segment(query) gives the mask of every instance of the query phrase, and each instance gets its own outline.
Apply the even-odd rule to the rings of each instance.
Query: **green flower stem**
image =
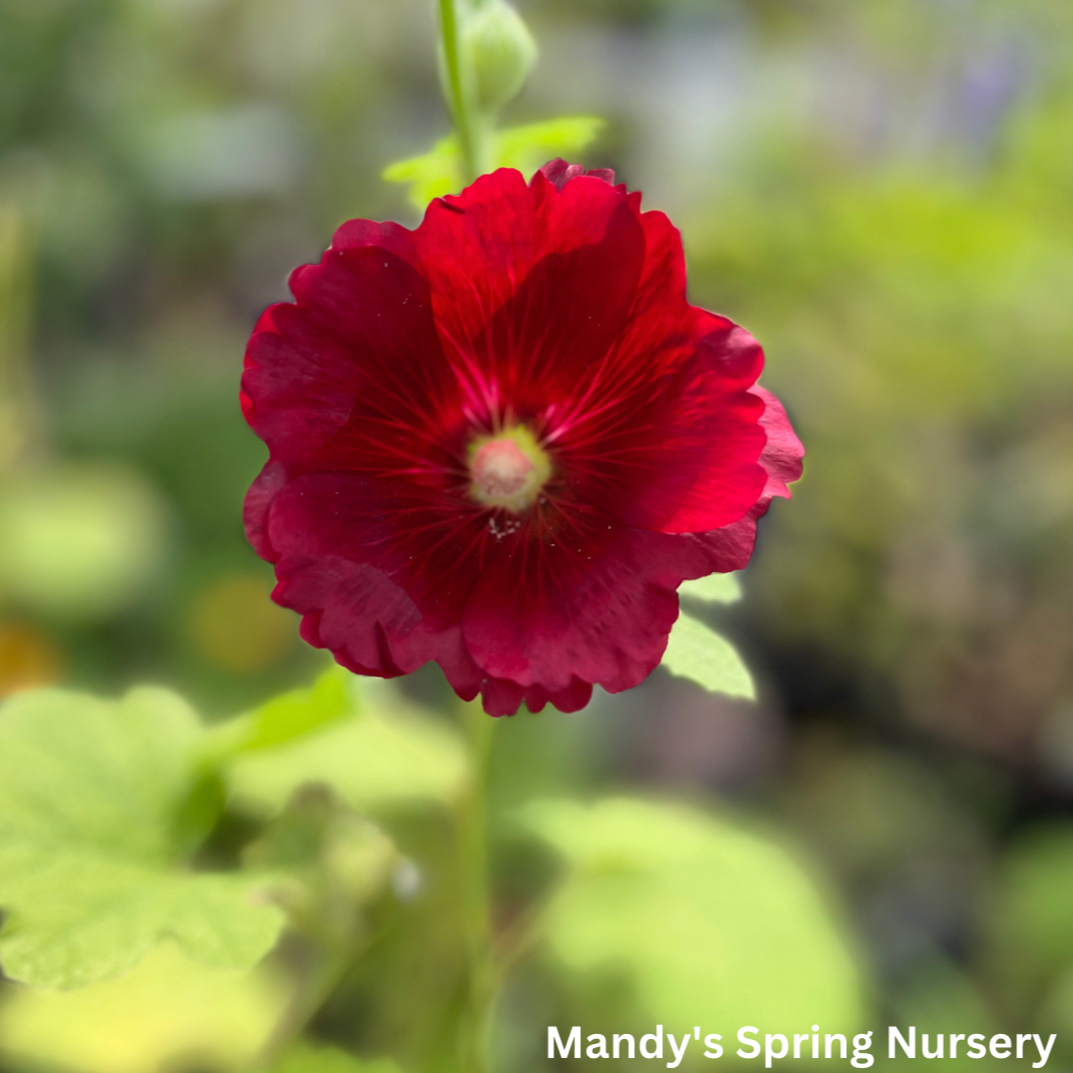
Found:
[[[465,182],[470,183],[483,171],[481,146],[482,136],[482,124],[472,99],[473,73],[464,67],[466,61],[462,54],[455,0],[440,0],[439,6],[441,34],[449,103],[457,132],[462,156]]]
[[[459,861],[462,886],[462,911],[468,974],[466,1001],[460,1028],[460,1069],[467,1073],[487,1073],[492,1008],[501,975],[495,966],[491,922],[487,849],[487,821],[486,800],[489,764],[496,721],[485,714],[479,704],[464,705],[463,716],[471,748],[472,775],[469,787],[459,803],[458,820]]]

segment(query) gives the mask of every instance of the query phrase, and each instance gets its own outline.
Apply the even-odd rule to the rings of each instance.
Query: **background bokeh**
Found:
[[[769,354],[765,382],[784,399],[808,452],[805,480],[765,521],[742,601],[718,613],[762,684],[759,705],[716,698],[665,675],[575,716],[523,715],[496,730],[496,794],[504,813],[528,796],[635,793],[735,816],[795,849],[853,952],[867,1028],[902,1022],[956,1031],[1059,1032],[1054,1069],[1073,1064],[1073,15],[1068,0],[530,0],[519,5],[543,50],[511,121],[593,112],[609,122],[583,162],[610,167],[682,228],[694,300],[746,324]],[[286,297],[287,270],[318,257],[336,224],[354,215],[417,222],[404,190],[379,178],[386,163],[422,151],[448,128],[436,81],[432,5],[423,0],[9,0],[0,3],[0,691],[53,683],[111,694],[146,679],[174,687],[214,719],[311,680],[324,661],[298,641],[295,618],[270,603],[271,572],[244,543],[240,498],[265,456],[237,410],[237,383],[245,337],[265,304]],[[585,952],[562,936],[558,970],[535,963],[506,989],[499,1032],[503,1069],[542,1069],[545,1024],[598,1023],[639,1034],[676,1017],[678,965],[638,964],[648,992],[588,972],[658,919],[681,914],[680,943],[713,923],[736,935],[734,898],[703,912],[684,864],[677,881],[641,900]],[[427,947],[371,961],[316,1029],[348,1051],[391,1052],[411,996],[404,978]],[[278,1003],[277,982],[259,980],[259,994],[182,1000],[182,968],[171,991],[127,984],[131,1024],[161,1020],[176,1039],[196,1038],[215,1068],[235,1068],[234,1033],[199,1028],[198,1009]],[[62,1067],[81,1073],[153,1073],[155,1059],[88,1047],[51,1057],[31,1042],[95,1013],[38,1007],[19,1017],[6,1071]],[[504,833],[496,860],[505,905],[524,898],[546,866]],[[745,942],[740,959],[762,980],[790,972],[795,950]],[[428,704],[444,695],[437,674],[423,672],[405,688]],[[734,883],[735,867],[712,864],[705,883]],[[542,816],[536,826],[570,828],[570,818]],[[729,995],[713,964],[713,995]]]

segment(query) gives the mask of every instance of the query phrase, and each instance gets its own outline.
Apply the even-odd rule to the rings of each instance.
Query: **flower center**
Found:
[[[552,471],[550,459],[531,432],[525,426],[516,426],[492,436],[481,437],[471,444],[469,454],[469,468],[471,479],[470,495],[484,506],[502,508],[514,513],[521,513],[535,502]]]

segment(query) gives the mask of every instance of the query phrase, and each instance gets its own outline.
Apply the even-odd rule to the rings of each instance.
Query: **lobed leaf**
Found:
[[[198,778],[201,728],[195,715],[178,696],[163,690],[142,688],[115,702],[52,689],[17,695],[0,707],[0,906],[6,915],[0,937],[0,962],[9,977],[46,987],[76,987],[125,972],[139,962],[164,936],[172,936],[189,955],[212,965],[237,968],[252,965],[273,946],[283,922],[281,911],[259,900],[257,885],[250,878],[188,873],[179,855],[190,846],[183,812]]]
[[[172,824],[177,804],[188,786],[201,727],[195,714],[177,695],[160,689],[140,687],[117,702],[51,689],[17,694],[0,706],[0,847],[10,847],[16,842],[61,854],[69,848],[92,846],[99,852],[120,859],[150,863],[165,862],[170,852]]]

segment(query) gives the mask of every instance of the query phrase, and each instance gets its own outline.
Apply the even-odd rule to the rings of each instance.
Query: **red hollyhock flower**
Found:
[[[777,399],[756,384],[764,359],[754,338],[725,318],[689,305],[680,235],[661,212],[640,212],[640,195],[613,184],[613,175],[555,161],[526,183],[517,171],[503,169],[479,179],[459,196],[434,200],[417,230],[356,219],[341,226],[320,263],[298,268],[289,281],[296,301],[271,306],[261,318],[248,345],[242,395],[245,418],[270,449],[270,460],[248,493],[244,514],[249,540],[276,571],[275,601],[302,614],[301,635],[356,673],[392,677],[435,660],[463,699],[481,693],[486,711],[497,716],[550,703],[567,712],[585,706],[595,683],[614,693],[635,686],[659,663],[678,610],[677,587],[684,580],[744,567],[752,553],[757,520],[800,474],[802,450]]]

